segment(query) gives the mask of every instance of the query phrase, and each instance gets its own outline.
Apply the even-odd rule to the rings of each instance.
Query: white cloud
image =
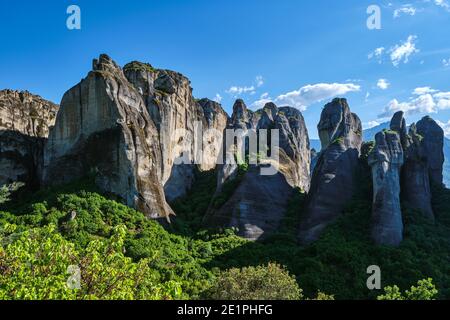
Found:
[[[238,86],[231,86],[226,92],[234,96],[238,96],[243,94],[246,93],[254,93],[255,91],[255,87],[253,86],[246,86],[242,87]]]
[[[256,76],[255,80],[256,82],[256,86],[258,87],[262,87],[260,86],[264,85],[264,78],[261,76]]]
[[[218,93],[217,93],[214,98],[214,101],[218,103],[221,103],[222,99],[222,96]]]
[[[382,90],[385,90],[389,88],[390,84],[386,79],[379,79],[377,83],[377,87]]]
[[[411,35],[407,38],[407,40],[401,43],[396,45],[389,50],[391,60],[393,64],[393,65],[397,67],[401,62],[405,63],[405,64],[409,62],[409,57],[413,54],[419,52],[419,51],[416,47],[415,41],[417,40],[417,36]]]
[[[403,6],[399,8],[394,10],[394,15],[393,13],[394,18],[398,18],[399,17],[403,14],[413,16],[416,14],[417,10],[415,7],[409,4],[405,5],[403,5]]]
[[[318,83],[320,84],[307,85],[299,89],[280,95],[274,99],[270,98],[268,92],[261,95],[260,99],[252,103],[250,107],[254,109],[262,108],[267,102],[273,102],[280,106],[289,106],[297,108],[302,111],[306,110],[310,105],[342,95],[344,95],[350,92],[355,92],[360,91],[361,86],[351,83]]]
[[[426,113],[424,114],[436,113],[442,110],[446,110],[450,109],[450,92],[440,92],[429,87],[423,87],[421,88],[416,88],[413,92],[414,97],[404,102],[400,102],[396,99],[391,100],[384,109],[382,114],[379,115],[379,118],[386,118],[398,111],[404,111],[406,115]]]
[[[450,4],[446,1],[448,0],[434,0],[434,2],[436,5],[445,9],[448,11],[450,11]]]
[[[377,121],[371,121],[363,123],[363,130],[365,130],[373,128],[380,125],[381,123]]]
[[[449,138],[450,138],[450,119],[447,123],[439,121],[440,120],[436,120],[436,121],[438,124],[444,131],[444,135]]]
[[[265,92],[267,93],[263,93],[260,97],[259,100],[254,101],[250,106],[250,110],[251,109],[255,110],[263,108],[267,103],[272,102],[274,101],[270,98],[269,93]]]
[[[382,57],[384,52],[385,52],[385,48],[384,47],[381,47],[377,48],[372,52],[368,54],[368,58],[369,60],[375,58],[381,65],[382,61]]]
[[[438,92],[437,90],[431,89],[431,88],[427,86],[428,87],[419,87],[415,89],[414,88],[413,95],[421,95],[433,93]]]
[[[443,59],[442,62],[445,68],[446,67],[450,67],[450,58],[448,59]]]

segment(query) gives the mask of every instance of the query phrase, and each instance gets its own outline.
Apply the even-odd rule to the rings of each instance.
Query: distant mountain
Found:
[[[444,182],[446,186],[450,186],[450,139],[446,138],[444,140],[444,150],[445,160],[443,173],[444,177]],[[377,126],[363,131],[363,141],[369,141],[374,140],[376,134],[381,131],[389,128],[390,124],[388,121]],[[311,149],[314,149],[319,152],[321,149],[321,145],[320,140],[316,139],[311,139],[310,141]]]

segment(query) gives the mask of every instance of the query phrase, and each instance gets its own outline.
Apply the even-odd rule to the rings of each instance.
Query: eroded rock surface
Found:
[[[39,186],[39,178],[42,161],[42,151],[45,139],[48,135],[49,129],[54,123],[59,106],[27,91],[0,90],[0,186],[6,184],[16,181],[24,182],[28,188],[35,188]]]
[[[371,235],[375,243],[387,245],[399,245],[402,240],[403,235],[403,225],[401,208],[400,203],[400,179],[401,169],[404,162],[404,154],[400,134],[396,131],[384,131],[377,134],[375,138],[376,142],[375,146],[369,156],[368,162],[372,169],[373,185],[372,231]]]
[[[337,218],[353,195],[356,182],[355,173],[358,167],[358,161],[362,140],[362,129],[361,122],[357,115],[351,112],[346,99],[334,99],[331,103],[327,104],[322,112],[318,128],[322,149],[318,157],[313,173],[305,212],[302,216],[299,233],[299,239],[302,243],[307,244],[317,240],[324,228]]]
[[[130,206],[135,207],[153,218],[168,217],[173,213],[165,199],[160,175],[161,161],[161,152],[158,141],[158,131],[138,90],[127,79],[119,66],[106,55],[101,55],[98,60],[94,60],[93,69],[88,76],[64,95],[55,125],[50,131],[49,140],[45,148],[43,182],[47,185],[61,184],[91,174],[95,175],[97,185],[104,191],[118,195]]]
[[[193,97],[189,79],[179,73],[172,71],[155,69],[151,65],[135,61],[126,65],[124,71],[127,78],[137,89],[145,103],[146,107],[158,130],[159,136],[159,146],[161,153],[161,180],[164,186],[167,199],[171,200],[184,195],[191,186],[194,180],[194,171],[197,164],[200,170],[210,170],[215,168],[222,143],[222,134],[227,122],[228,117],[220,105],[207,99],[197,101]]]
[[[261,168],[270,164],[269,160],[260,159],[262,164],[258,165],[251,165],[249,170],[238,177],[240,182],[224,205],[218,208],[210,208],[205,220],[208,225],[218,227],[235,227],[239,229],[239,234],[251,240],[263,239],[275,231],[286,212],[287,203],[295,187],[305,190],[309,190],[310,176],[310,152],[309,139],[305,123],[302,115],[298,110],[288,107],[278,108],[274,103],[269,103],[262,109],[255,112],[249,111],[242,100],[237,100],[233,108],[233,114],[228,124],[227,129],[239,130],[250,135],[261,138],[261,130],[267,130],[267,137],[271,136],[271,129],[279,129],[279,165],[274,175],[261,175]],[[215,196],[221,196],[222,186],[231,180],[236,179],[238,168],[236,164],[226,163],[218,167],[218,185]],[[233,160],[235,148],[224,152],[224,156]],[[244,148],[246,155],[258,151],[251,148],[247,142]]]

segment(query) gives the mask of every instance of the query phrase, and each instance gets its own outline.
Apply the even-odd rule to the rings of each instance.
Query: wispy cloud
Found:
[[[375,50],[368,54],[368,59],[376,59],[380,65],[383,61],[383,57],[385,53],[388,54],[391,61],[394,66],[397,67],[402,63],[408,63],[410,58],[413,54],[418,53],[420,50],[416,48],[417,35],[410,35],[406,40],[399,43],[393,46],[388,50],[383,47],[376,48]]]
[[[417,10],[414,6],[410,4],[405,4],[407,5],[404,5],[399,8],[395,9],[393,14],[394,18],[398,18],[402,15],[408,15],[413,16],[416,14]]]
[[[244,87],[238,86],[232,86],[225,92],[234,96],[238,96],[247,93],[254,93],[255,91],[255,87],[253,86],[242,86]]]
[[[393,65],[397,67],[401,62],[406,63],[410,62],[409,61],[410,56],[415,53],[420,52],[418,51],[420,50],[416,49],[416,44],[417,36],[411,35],[407,38],[407,40],[401,43],[396,45],[390,49],[390,57],[393,64]]]
[[[218,93],[217,93],[214,98],[214,101],[218,103],[221,103],[222,99],[222,96]]]
[[[382,57],[384,52],[385,52],[385,48],[384,47],[380,47],[378,48],[377,48],[372,52],[368,54],[368,59],[376,59],[381,65],[382,61]]]

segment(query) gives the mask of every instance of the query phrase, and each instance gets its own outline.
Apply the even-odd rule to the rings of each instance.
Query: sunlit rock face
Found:
[[[84,80],[65,93],[55,125],[50,131],[49,139],[44,150],[44,169],[42,181],[46,185],[62,184],[89,175],[95,176],[96,183],[102,190],[119,196],[130,206],[137,208],[152,218],[168,217],[173,213],[166,202],[160,176],[161,160],[161,152],[158,141],[158,131],[138,90],[128,81],[120,67],[106,55],[101,55],[98,60],[94,60],[93,69]]]
[[[161,151],[161,180],[164,186],[166,196],[168,200],[173,200],[186,194],[194,181],[194,172],[197,166],[202,171],[214,169],[221,149],[223,131],[227,123],[228,116],[219,104],[207,99],[197,100],[193,97],[189,79],[179,73],[172,71],[155,69],[151,65],[135,61],[124,66],[124,71],[127,78],[137,89],[145,103],[147,109],[159,132],[159,147]]]
[[[306,210],[301,219],[299,233],[300,243],[307,244],[317,240],[324,229],[340,215],[344,207],[353,196],[356,185],[355,173],[359,164],[358,160],[362,141],[362,129],[361,122],[357,115],[351,112],[346,99],[335,99],[325,106],[322,112],[318,128],[322,149],[317,158],[312,176],[311,185],[309,191]]]
[[[24,182],[26,186],[33,189],[39,186],[39,177],[42,164],[42,151],[44,142],[48,135],[49,129],[54,123],[58,109],[57,105],[27,91],[1,90],[0,93],[0,186],[6,184],[16,181]]]

